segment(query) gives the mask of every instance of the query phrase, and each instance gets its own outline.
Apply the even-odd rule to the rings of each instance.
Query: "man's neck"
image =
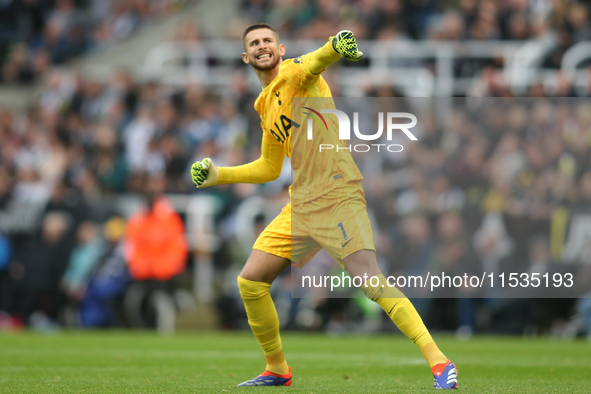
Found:
[[[281,59],[275,68],[271,70],[265,71],[260,71],[255,69],[255,72],[261,83],[263,89],[265,89],[268,85],[272,84],[271,83],[277,75],[279,71],[279,68],[283,60]]]

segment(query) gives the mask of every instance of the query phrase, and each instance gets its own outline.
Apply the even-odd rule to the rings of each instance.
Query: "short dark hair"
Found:
[[[251,32],[252,31],[260,29],[267,29],[271,30],[275,34],[278,39],[279,35],[277,30],[271,25],[267,23],[256,23],[246,28],[242,35],[242,39],[243,47],[246,49],[245,39],[247,34]]]

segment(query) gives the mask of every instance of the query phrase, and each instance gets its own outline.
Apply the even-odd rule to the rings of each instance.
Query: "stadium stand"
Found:
[[[58,0],[52,3],[17,1],[1,2],[2,17],[14,22],[13,14],[25,17],[17,23],[0,23],[3,49],[1,83],[42,83],[41,93],[27,110],[0,108],[0,236],[10,241],[12,257],[10,264],[0,264],[0,310],[29,325],[31,313],[42,311],[49,321],[64,323],[63,310],[70,303],[84,303],[82,294],[63,291],[62,280],[80,226],[89,221],[101,225],[115,213],[128,217],[138,208],[149,183],[165,177],[165,191],[186,222],[193,253],[186,276],[177,287],[195,291],[199,300],[217,304],[223,326],[244,327],[233,273],[244,262],[260,223],[270,220],[286,199],[291,176],[286,168],[281,179],[266,185],[237,185],[196,192],[187,170],[197,158],[212,157],[217,165],[237,165],[259,157],[261,133],[253,103],[258,93],[255,77],[241,64],[239,34],[254,20],[274,24],[290,47],[289,57],[317,48],[330,34],[345,28],[354,30],[367,59],[359,65],[341,64],[325,74],[335,96],[400,97],[427,96],[441,98],[535,97],[539,100],[493,109],[494,115],[481,119],[470,108],[453,113],[445,122],[425,121],[421,146],[399,160],[370,163],[359,157],[360,167],[369,166],[377,175],[366,177],[365,186],[373,194],[390,196],[380,201],[387,215],[377,218],[379,257],[390,272],[409,272],[418,261],[423,266],[456,265],[469,258],[483,266],[510,265],[526,271],[536,268],[550,270],[554,264],[570,264],[588,275],[588,212],[591,201],[591,107],[583,100],[556,106],[550,97],[582,98],[591,96],[589,4],[585,2],[461,0],[457,2],[370,0],[340,2],[331,0],[293,1],[248,0],[234,3],[240,10],[221,37],[207,37],[195,22],[185,22],[168,41],[152,46],[142,63],[132,69],[114,68],[97,75],[53,67],[85,55],[113,49],[142,25],[148,35],[152,21],[180,7],[174,1],[91,1]],[[438,311],[427,323],[439,328],[521,333],[534,328],[548,331],[576,313],[584,314],[589,305],[572,300],[494,302],[474,300],[417,302],[422,311]],[[216,219],[209,218],[215,231],[191,222],[201,213],[192,211],[191,199],[215,196]],[[493,316],[513,315],[512,326],[495,326]],[[193,288],[192,269],[210,280]],[[193,242],[197,232],[209,235],[207,246]],[[112,251],[105,246],[101,258],[92,261],[99,268]],[[509,127],[500,129],[497,120],[506,114]]]

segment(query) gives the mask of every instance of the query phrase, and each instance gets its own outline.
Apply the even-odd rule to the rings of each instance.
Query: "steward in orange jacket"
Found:
[[[179,215],[174,211],[166,197],[160,196],[151,201],[149,210],[143,210],[131,216],[128,222],[127,229],[126,256],[130,273],[133,278],[137,280],[154,279],[162,281],[166,281],[183,272],[185,268],[188,249],[183,223]]]

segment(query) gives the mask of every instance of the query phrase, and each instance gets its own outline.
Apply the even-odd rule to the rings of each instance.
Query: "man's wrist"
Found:
[[[330,36],[328,41],[331,45],[332,48],[334,52],[342,56],[338,51],[335,46],[336,42],[335,36]]]
[[[329,36],[329,41],[331,44],[331,46],[334,51],[342,56],[342,54],[337,50],[336,45],[336,36],[331,36],[330,38]]]

